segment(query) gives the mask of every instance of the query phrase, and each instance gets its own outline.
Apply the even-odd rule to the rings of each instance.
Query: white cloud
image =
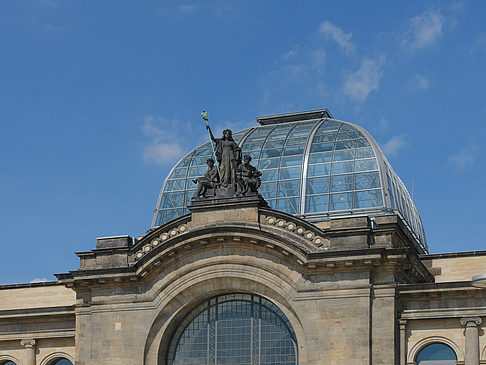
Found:
[[[477,146],[473,145],[473,146],[463,148],[462,150],[457,153],[453,155],[449,156],[449,161],[454,165],[456,169],[462,170],[469,167],[472,167],[475,161],[476,155],[478,150]]]
[[[439,12],[435,12],[431,10],[428,10],[423,13],[416,16],[411,19],[408,28],[405,32],[403,42],[407,47],[413,50],[423,49],[433,44],[443,37],[445,25],[445,17]]]
[[[382,69],[384,61],[384,55],[378,60],[367,59],[363,60],[359,70],[346,76],[343,89],[344,94],[360,102],[364,102],[370,93],[378,89],[380,81],[382,77]]]
[[[382,146],[382,150],[386,155],[393,156],[397,154],[399,150],[405,148],[408,144],[406,140],[406,135],[402,134],[403,135],[398,135],[391,138]]]
[[[160,117],[155,118],[151,115],[144,118],[144,123],[142,126],[142,130],[145,135],[149,137],[151,141],[143,148],[143,158],[146,163],[152,163],[160,165],[171,164],[178,160],[184,154],[184,150],[177,140],[178,131],[180,131],[184,129],[185,124],[175,120],[167,120],[166,118]],[[163,125],[163,129],[155,125],[156,121],[159,124]]]
[[[352,33],[346,33],[339,27],[328,21],[323,21],[319,26],[318,32],[325,37],[334,41],[338,44],[343,51],[347,54],[351,53],[354,49],[354,46],[351,41]]]
[[[31,283],[35,283],[46,282],[49,280],[46,278],[34,278],[34,279],[29,282]]]
[[[429,88],[430,87],[430,83],[427,78],[420,74],[417,74],[412,81],[412,88],[418,90],[425,90]]]

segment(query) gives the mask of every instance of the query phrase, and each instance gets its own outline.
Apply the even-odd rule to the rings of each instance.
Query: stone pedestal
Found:
[[[479,365],[479,329],[478,327],[482,322],[481,318],[477,317],[470,317],[468,318],[462,318],[460,321],[461,325],[466,326],[465,333],[465,365]]]

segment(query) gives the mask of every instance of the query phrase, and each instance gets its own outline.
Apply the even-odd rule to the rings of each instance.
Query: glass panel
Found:
[[[278,184],[278,196],[280,197],[299,196],[300,188],[300,180],[291,180],[287,181],[280,181]]]
[[[277,209],[290,214],[297,214],[298,212],[298,206],[299,198],[291,198],[283,199],[281,198],[277,200]]]
[[[15,363],[11,361],[6,361],[8,362],[2,362],[1,365],[17,365]]]
[[[334,153],[333,159],[334,161],[353,160],[354,158],[354,154],[355,150],[335,150]]]
[[[209,143],[199,148],[194,151],[194,156],[200,156],[211,155],[212,153],[211,145]]]
[[[194,157],[192,160],[190,165],[193,166],[197,166],[206,165],[206,162],[208,158],[207,156],[204,156],[200,157]]]
[[[260,162],[258,166],[258,169],[263,170],[263,169],[278,168],[280,159],[278,158],[272,158],[270,159],[264,159],[260,160]]]
[[[276,209],[276,200],[274,199],[266,199],[266,200],[268,204],[271,209]]]
[[[382,195],[381,189],[374,190],[370,190],[360,191],[354,192],[354,208],[361,208],[378,207],[383,206]]]
[[[303,145],[306,143],[307,138],[294,138],[290,139],[290,137],[288,138],[286,142],[286,146],[290,146]]]
[[[264,181],[268,181],[277,180],[278,174],[278,169],[274,169],[270,170],[265,170],[261,171],[262,173],[261,180]]]
[[[328,152],[314,153],[310,154],[309,163],[309,164],[320,163],[324,163],[331,162],[332,158],[332,152],[330,151]]]
[[[258,161],[259,158],[261,153],[260,151],[253,151],[251,152],[247,152],[243,153],[243,157],[245,155],[249,155],[252,159],[252,164],[253,164],[257,163],[254,161]]]
[[[301,171],[301,167],[299,165],[298,167],[282,168],[280,170],[280,174],[279,178],[280,180],[285,179],[289,179],[300,178]]]
[[[166,208],[172,208],[179,207],[183,206],[184,193],[182,192],[167,192],[162,195],[161,203],[161,207]]]
[[[157,225],[161,225],[171,220],[183,215],[182,207],[177,209],[164,209],[159,211],[158,214],[157,221]]]
[[[260,189],[261,194],[263,195],[265,199],[270,198],[275,198],[276,196],[277,185],[276,182],[272,182],[270,183],[262,183]]]
[[[330,133],[327,133],[319,135],[320,134],[316,134],[313,140],[313,143],[334,142],[336,138],[336,133],[334,132]]]
[[[361,160],[356,160],[356,164],[355,171],[360,171],[377,170],[378,168],[377,163],[375,158],[371,159]]]
[[[280,166],[283,167],[300,165],[302,162],[302,155],[295,155],[293,156],[283,157],[281,160],[281,162]]]
[[[304,151],[304,146],[287,146],[289,147],[285,147],[283,151],[283,156],[287,156],[291,155],[302,154]]]
[[[351,209],[352,205],[352,193],[338,193],[334,194],[331,194],[331,199],[330,210],[346,210]]]
[[[353,161],[348,161],[344,162],[333,162],[332,167],[332,171],[333,175],[338,174],[346,173],[350,173],[353,172]]]
[[[315,143],[317,144],[312,144],[310,153],[311,152],[319,152],[332,151],[333,149],[334,144],[332,143]]]
[[[262,157],[260,158],[265,158],[280,157],[280,153],[282,151],[279,149],[272,149],[268,150],[263,150],[262,153]]]
[[[370,145],[369,141],[365,138],[361,138],[357,140],[357,145],[355,146],[359,147],[357,148],[364,147],[370,146]]]
[[[185,184],[186,179],[181,179],[179,180],[169,180],[166,185],[165,190],[165,191],[169,191],[184,190]]]
[[[335,150],[350,149],[352,149],[356,147],[356,140],[346,140],[344,141],[340,141],[336,142],[335,146]]]
[[[72,365],[72,362],[66,359],[59,359],[49,365]]]
[[[267,140],[264,146],[265,149],[279,149],[279,150],[283,147],[284,139],[280,139],[282,140],[269,141]]]
[[[358,137],[359,137],[360,133],[357,131],[356,130],[352,131],[346,131],[343,126],[341,129],[337,139],[338,140],[354,139]]]
[[[348,191],[352,190],[352,180],[353,174],[350,174],[346,175],[332,176],[332,184],[331,191],[333,192],[344,191]]]
[[[309,178],[307,181],[307,194],[315,194],[328,193],[329,191],[329,178],[330,177],[326,176],[325,177],[313,178]]]
[[[381,185],[379,172],[369,172],[365,173],[354,174],[355,180],[355,184],[354,189],[356,190],[367,189],[379,188]]]
[[[454,352],[450,347],[444,344],[440,343],[434,343],[423,348],[418,355],[416,360],[419,364],[423,361],[440,360],[457,360],[456,354]]]
[[[306,199],[306,213],[323,212],[327,212],[328,210],[329,195],[325,194],[327,195],[307,196]]]
[[[178,169],[174,169],[170,177],[171,179],[180,178],[186,178],[187,168],[180,168]]]
[[[178,165],[177,166],[178,168],[185,167],[189,166],[190,161],[191,163],[191,158],[192,152],[189,156],[180,161]]]
[[[260,143],[247,143],[245,142],[242,148],[242,150],[247,151],[261,150],[262,146]]]
[[[364,148],[358,148],[356,151],[356,158],[359,159],[364,158],[375,157],[374,151],[373,151],[372,147],[368,147]]]
[[[330,174],[331,164],[322,164],[318,165],[309,165],[308,168],[308,176],[315,176],[328,175]]]
[[[201,166],[197,167],[193,167],[189,168],[188,175],[188,177],[199,177],[204,175],[208,169],[208,167],[206,166]]]

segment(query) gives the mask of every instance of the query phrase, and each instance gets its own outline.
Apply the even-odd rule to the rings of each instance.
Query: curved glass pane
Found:
[[[12,361],[7,361],[0,364],[3,365],[15,365],[17,364]]]
[[[255,295],[245,294],[231,294],[213,298],[199,305],[187,315],[176,331],[169,347],[167,363],[171,365],[195,364],[208,365],[218,364],[239,365],[253,364],[296,365],[298,360],[297,343],[295,334],[287,318],[279,308],[264,298]]]
[[[444,344],[440,343],[434,343],[423,348],[419,353],[415,361],[420,365],[427,365],[442,364],[446,365],[451,364],[456,364],[457,357],[454,351],[448,346]]]
[[[48,365],[73,365],[71,361],[67,359],[63,358],[59,359],[58,359]]]

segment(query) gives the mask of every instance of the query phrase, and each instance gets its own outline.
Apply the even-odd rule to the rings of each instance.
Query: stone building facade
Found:
[[[324,214],[294,214],[270,207],[259,195],[193,201],[187,213],[153,226],[145,236],[136,239],[126,236],[100,238],[92,251],[79,253],[80,268],[57,276],[58,282],[0,286],[0,365],[105,364],[115,365],[240,364],[385,364],[486,364],[486,339],[483,328],[486,315],[486,290],[471,285],[471,277],[486,271],[486,251],[428,255],[424,239],[400,211],[386,206],[388,197],[382,199],[380,207],[334,212],[330,209]],[[263,119],[262,126],[294,124],[293,128],[315,119],[320,120],[306,137],[308,142],[331,117],[323,110]],[[379,161],[380,188],[385,191],[385,162]],[[309,142],[303,153],[303,165],[313,152]],[[372,145],[376,155],[381,158],[378,150]]]

